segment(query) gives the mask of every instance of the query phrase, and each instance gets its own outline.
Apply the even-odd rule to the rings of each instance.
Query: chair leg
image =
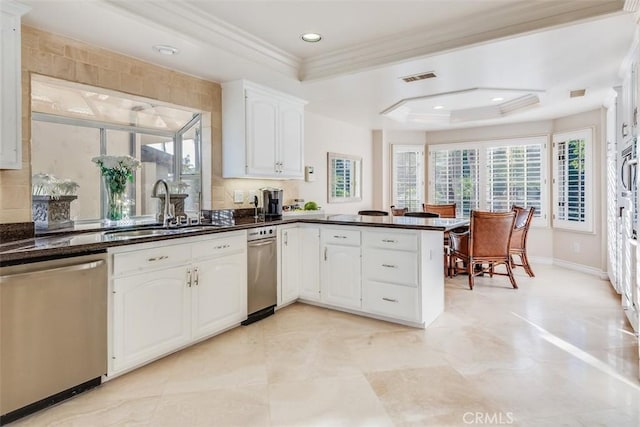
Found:
[[[474,282],[474,265],[470,260],[467,264],[467,268],[468,282],[470,290],[473,290]]]
[[[527,274],[531,277],[535,277],[535,276],[530,266],[526,252],[524,252],[521,254],[521,258],[523,266]]]
[[[518,289],[517,283],[516,283],[511,266],[509,262],[506,262],[505,264],[510,281],[514,289]]]

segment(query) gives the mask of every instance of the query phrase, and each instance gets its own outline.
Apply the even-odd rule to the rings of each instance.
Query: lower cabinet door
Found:
[[[194,264],[194,269],[192,277],[192,309],[193,339],[198,339],[215,333],[232,326],[236,325],[247,318],[247,281],[246,252],[217,258],[201,260]]]
[[[313,301],[320,301],[321,297],[320,286],[320,233],[319,228],[315,227],[299,227],[300,247],[300,268],[301,270],[299,296],[302,298]]]
[[[322,289],[322,300],[327,303],[347,308],[361,308],[361,267],[360,256],[361,250],[359,246],[345,246],[326,244],[323,250]]]
[[[280,246],[281,252],[281,276],[280,287],[278,295],[278,305],[286,304],[298,298],[299,294],[299,287],[301,280],[300,246],[299,231],[301,231],[296,227],[281,230],[281,242]]]
[[[113,371],[118,372],[135,366],[167,353],[188,343],[191,337],[191,323],[190,314],[191,294],[188,284],[189,271],[187,267],[182,266],[118,279],[114,279],[113,312]]]

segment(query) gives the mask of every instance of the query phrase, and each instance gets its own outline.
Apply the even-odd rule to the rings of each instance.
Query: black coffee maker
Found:
[[[282,219],[283,195],[283,190],[277,188],[268,187],[260,189],[262,193],[262,207],[264,215],[266,220],[271,219]]]

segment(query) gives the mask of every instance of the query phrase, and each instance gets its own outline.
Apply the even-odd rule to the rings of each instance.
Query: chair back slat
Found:
[[[499,258],[508,258],[509,254],[509,246],[515,218],[515,212],[494,212],[472,211],[470,225],[470,255],[474,257]]]

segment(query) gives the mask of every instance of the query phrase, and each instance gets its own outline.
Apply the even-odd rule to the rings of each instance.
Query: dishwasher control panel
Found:
[[[265,226],[263,227],[253,228],[248,230],[247,239],[248,241],[252,241],[257,240],[269,238],[276,238],[276,226]]]

